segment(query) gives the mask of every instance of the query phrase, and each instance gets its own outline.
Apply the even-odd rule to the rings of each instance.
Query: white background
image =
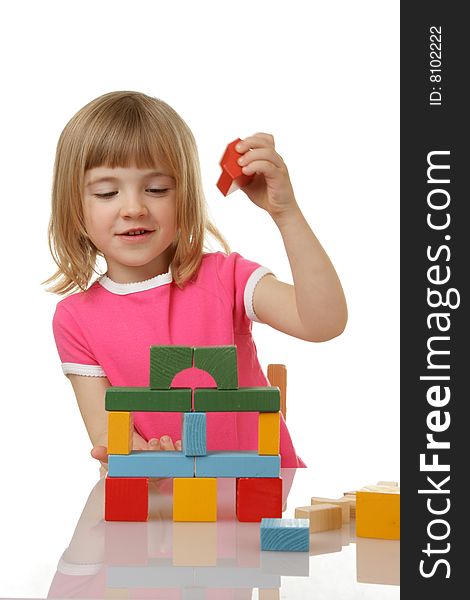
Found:
[[[263,369],[270,362],[284,362],[288,368],[288,425],[297,449],[312,471],[311,489],[306,490],[306,504],[310,495],[335,496],[381,479],[399,480],[399,72],[399,1],[356,0],[284,2],[269,0],[226,2],[86,0],[63,2],[17,2],[1,9],[2,95],[1,125],[2,267],[2,433],[0,440],[2,491],[0,500],[1,564],[25,546],[13,534],[22,511],[31,510],[31,497],[41,520],[41,507],[56,502],[57,517],[44,544],[44,554],[23,573],[23,583],[4,591],[14,596],[47,589],[60,554],[76,523],[63,515],[78,514],[98,474],[98,466],[89,456],[90,444],[68,380],[62,374],[50,324],[58,297],[45,292],[41,284],[55,269],[47,244],[52,168],[57,140],[68,119],[91,99],[113,90],[136,90],[164,99],[180,113],[196,136],[210,214],[235,251],[272,269],[281,281],[293,282],[280,234],[269,216],[239,191],[224,199],[215,186],[220,172],[219,161],[228,141],[260,131],[274,134],[277,149],[288,166],[298,204],[335,265],[347,297],[350,316],[346,331],[337,339],[321,344],[308,343],[255,323],[253,333]]]

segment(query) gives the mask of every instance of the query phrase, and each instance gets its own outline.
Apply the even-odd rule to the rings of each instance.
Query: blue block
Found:
[[[134,451],[128,455],[114,455],[112,454],[108,456],[108,475],[111,477],[194,477],[194,458],[186,456],[181,452],[177,451]]]
[[[183,424],[182,447],[183,453],[187,456],[205,456],[207,452],[206,441],[206,413],[196,412],[188,412],[183,414]]]
[[[260,527],[260,538],[261,550],[268,551],[309,551],[309,519],[293,519],[263,518]]]
[[[195,458],[195,473],[196,477],[252,477],[275,478],[280,476],[280,455],[271,455],[261,456],[255,451],[246,451],[242,452],[210,452],[205,456]]]

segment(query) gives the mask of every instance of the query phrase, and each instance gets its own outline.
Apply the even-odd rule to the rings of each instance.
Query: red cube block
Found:
[[[236,512],[238,520],[242,522],[260,522],[262,518],[282,518],[282,478],[238,478],[236,492]]]
[[[148,518],[148,478],[131,478],[111,477],[107,476],[105,483],[105,521],[146,521]]]

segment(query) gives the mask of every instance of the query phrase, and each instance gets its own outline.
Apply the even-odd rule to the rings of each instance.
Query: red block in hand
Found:
[[[131,478],[111,477],[107,476],[105,483],[105,521],[146,521],[148,518],[148,478]]]
[[[242,173],[242,168],[237,161],[241,154],[235,148],[236,144],[241,141],[239,137],[228,145],[220,162],[222,169],[222,173],[217,183],[217,186],[224,196],[247,184],[253,179],[254,175],[246,175]]]
[[[236,512],[238,520],[242,522],[260,522],[262,518],[282,518],[282,478],[238,478],[236,490]]]

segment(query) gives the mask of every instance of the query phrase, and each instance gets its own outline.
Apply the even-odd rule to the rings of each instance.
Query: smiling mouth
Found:
[[[119,234],[118,233],[119,236],[130,237],[137,237],[143,235],[154,232],[151,230],[142,229],[138,230],[133,230]]]

